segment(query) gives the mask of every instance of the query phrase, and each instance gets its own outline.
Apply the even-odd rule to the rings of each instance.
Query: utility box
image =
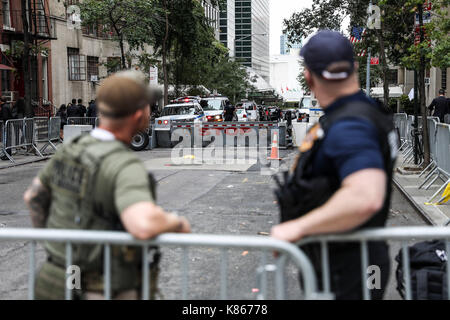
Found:
[[[293,122],[292,125],[292,136],[293,134],[292,140],[293,146],[297,147],[301,145],[305,138],[308,131],[314,124],[310,123],[302,122]]]
[[[91,125],[65,125],[64,128],[64,143],[68,143],[70,141],[74,138],[82,134],[88,134],[91,130],[92,132],[93,126]]]

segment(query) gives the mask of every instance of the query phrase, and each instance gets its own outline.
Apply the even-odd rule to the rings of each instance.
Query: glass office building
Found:
[[[235,12],[236,58],[242,60],[244,65],[253,68],[255,72],[262,76],[268,82],[270,76],[269,27],[270,22],[269,9],[269,0],[235,0]]]
[[[235,44],[234,42],[236,38],[235,35],[235,0],[227,0],[227,6],[220,11],[220,42],[230,50],[230,57],[235,57]]]
[[[285,55],[290,53],[291,49],[301,49],[302,47],[302,43],[300,42],[293,43],[289,42],[288,37],[286,34],[282,34],[280,37],[280,53],[281,55]]]

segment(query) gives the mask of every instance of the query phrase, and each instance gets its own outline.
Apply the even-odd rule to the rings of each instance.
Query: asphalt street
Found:
[[[193,232],[198,233],[245,235],[256,235],[270,232],[271,227],[278,222],[277,205],[273,194],[274,182],[271,176],[261,174],[260,166],[250,163],[235,170],[229,165],[195,164],[183,166],[171,165],[171,150],[157,150],[140,152],[139,156],[153,173],[158,181],[158,204],[167,210],[187,216],[192,225]],[[0,227],[18,228],[31,226],[29,216],[22,199],[22,195],[32,179],[46,163],[42,162],[13,168],[0,170]],[[27,299],[28,250],[25,243],[0,242],[0,299]],[[189,299],[219,299],[220,251],[216,249],[203,248],[189,250]],[[228,251],[228,294],[231,299],[256,299],[257,278],[255,271],[261,259],[261,252],[242,249]],[[161,265],[160,286],[165,299],[181,299],[181,249],[164,248]],[[394,190],[389,226],[424,225],[423,221],[398,191]],[[288,264],[286,284],[289,299],[301,298],[297,277],[297,272],[293,264]],[[295,156],[294,151],[281,151],[281,155],[285,160],[284,169],[291,164]],[[273,275],[268,273],[268,298],[274,298]],[[392,281],[386,299],[399,299]],[[43,249],[39,248],[36,260],[40,263],[46,258]],[[392,257],[398,252],[399,246],[394,244],[391,248]],[[268,263],[272,262],[272,255],[267,255]]]

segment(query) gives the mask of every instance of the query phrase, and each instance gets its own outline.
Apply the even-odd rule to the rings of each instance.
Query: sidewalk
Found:
[[[400,156],[397,163],[397,167],[394,173],[394,183],[397,187],[412,204],[424,217],[430,224],[437,226],[444,226],[450,219],[450,201],[442,205],[424,205],[442,185],[445,182],[439,179],[427,190],[423,188],[419,189],[418,187],[425,181],[426,174],[419,178],[419,174],[410,174],[412,173],[402,174],[401,172],[404,165],[402,165],[403,160]],[[434,200],[435,201],[439,200],[441,194]]]

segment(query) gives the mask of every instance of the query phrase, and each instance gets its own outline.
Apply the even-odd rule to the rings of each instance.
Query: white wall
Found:
[[[271,56],[270,69],[270,85],[275,88],[275,90],[287,100],[298,99],[303,96],[303,92],[297,78],[301,71],[302,70],[299,61],[299,49],[292,49],[290,54],[282,55],[275,55]],[[287,87],[290,91],[285,91]]]

